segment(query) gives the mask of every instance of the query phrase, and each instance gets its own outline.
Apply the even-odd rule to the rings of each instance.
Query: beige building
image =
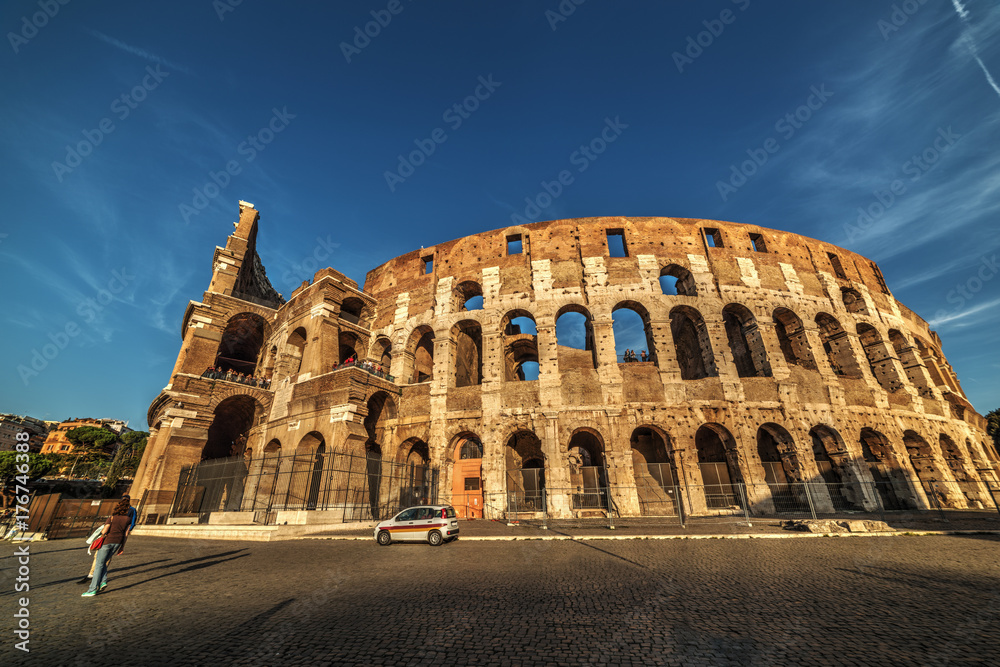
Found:
[[[149,408],[150,440],[137,475],[132,497],[148,492],[143,513],[165,515],[183,474],[185,489],[210,489],[210,468],[227,479],[200,512],[228,509],[249,522],[260,509],[285,511],[288,521],[341,520],[366,502],[368,511],[436,498],[476,517],[482,510],[559,516],[630,515],[683,511],[710,514],[741,506],[776,507],[782,489],[813,482],[809,503],[818,508],[992,508],[987,483],[997,479],[997,453],[986,445],[985,420],[974,411],[926,322],[894,298],[875,262],[827,243],[757,226],[697,219],[605,217],[544,222],[481,233],[408,253],[369,271],[363,288],[331,268],[319,271],[284,300],[271,288],[256,251],[258,211],[242,201],[236,230],[214,254],[212,281],[200,301],[190,302],[181,325],[182,345],[168,384]],[[627,315],[641,323],[643,345],[632,362],[616,353],[615,322]],[[204,376],[209,366],[270,379],[269,387]],[[352,490],[350,456],[362,462],[362,494]],[[343,366],[352,357],[367,364]],[[805,502],[797,491],[788,502]]]

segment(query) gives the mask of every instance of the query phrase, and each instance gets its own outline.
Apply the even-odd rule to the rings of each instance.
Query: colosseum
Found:
[[[149,407],[150,440],[133,486],[144,522],[159,523],[185,516],[212,523],[367,521],[418,502],[452,503],[462,516],[714,515],[754,508],[764,514],[808,504],[815,511],[995,507],[991,493],[1000,465],[985,433],[985,421],[968,402],[929,324],[894,298],[875,262],[828,243],[757,226],[699,219],[609,217],[548,221],[486,232],[412,251],[369,271],[363,288],[333,268],[322,269],[284,298],[270,285],[256,249],[259,211],[242,201],[234,233],[214,252],[212,280],[200,301],[190,301],[181,323],[182,345],[168,384]],[[623,354],[614,324],[627,316],[635,321],[633,353]]]

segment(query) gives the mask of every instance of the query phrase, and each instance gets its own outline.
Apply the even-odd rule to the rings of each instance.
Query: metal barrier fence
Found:
[[[437,504],[439,471],[427,465],[385,461],[375,456],[364,457],[343,453],[321,453],[265,457],[249,463],[241,457],[211,460],[181,469],[177,492],[170,511],[171,517],[198,516],[200,521],[207,521],[210,512],[229,511],[253,512],[273,520],[273,512],[293,510],[317,510],[329,512],[326,520],[348,522],[387,518],[404,508],[419,504]]]
[[[1000,513],[1000,484],[972,482],[925,482],[906,490],[899,488],[902,483],[884,482],[829,483],[825,482],[685,485],[678,484],[560,488],[542,488],[532,497],[518,490],[483,494],[483,518],[510,521],[606,516],[612,523],[615,517],[664,517],[682,524],[693,522],[749,522],[766,519],[854,519],[885,520],[902,514],[953,513],[997,518]]]

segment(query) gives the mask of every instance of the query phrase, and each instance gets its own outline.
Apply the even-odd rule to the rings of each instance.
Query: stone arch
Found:
[[[724,307],[722,314],[730,349],[732,353],[739,377],[770,377],[772,373],[766,350],[755,318],[751,311],[744,306],[735,303],[731,303]]]
[[[288,377],[294,376],[300,373],[307,343],[308,337],[305,327],[298,327],[291,332],[286,340],[284,348],[284,353],[282,361],[284,367],[282,375]]]
[[[948,486],[947,479],[936,458],[934,450],[928,442],[914,430],[905,430],[903,439],[909,459],[924,492],[931,501],[945,507],[961,507],[965,504],[959,500]]]
[[[402,465],[402,473],[403,479],[400,487],[399,508],[431,503],[436,494],[432,486],[429,448],[426,442],[419,438],[408,438],[400,447],[397,453],[398,460]]]
[[[630,446],[634,480],[640,515],[675,515],[679,512],[677,491],[679,487],[677,472],[671,464],[667,446],[670,437],[655,426],[639,426],[634,429],[630,437]]]
[[[429,325],[422,325],[413,329],[409,336],[405,350],[404,365],[402,377],[404,382],[413,383],[427,382],[433,380],[434,364],[434,331]]]
[[[801,320],[792,310],[782,307],[774,309],[772,316],[780,348],[787,364],[794,365],[810,370],[817,370],[816,362],[809,344],[807,335]]]
[[[324,436],[316,431],[310,431],[300,439],[291,462],[286,508],[314,510],[325,505],[325,495],[323,487],[323,473],[326,456],[326,444]]]
[[[756,435],[757,445],[757,452],[762,464],[765,475],[764,480],[768,486],[786,488],[790,484],[797,484],[804,481],[802,465],[798,458],[794,441],[790,433],[783,427],[775,423],[765,423],[759,427]]]
[[[380,336],[374,342],[372,346],[372,355],[383,368],[386,373],[390,372],[392,359],[392,344],[388,337]]]
[[[717,376],[718,373],[712,350],[710,337],[704,319],[697,310],[688,306],[677,306],[670,311],[671,331],[682,379],[691,380]]]
[[[932,381],[936,387],[947,386],[942,372],[937,363],[937,359],[931,352],[931,346],[922,340],[919,336],[915,336],[914,339],[921,359],[930,376]]]
[[[842,327],[837,319],[826,313],[818,313],[815,319],[829,364],[835,375],[858,379],[862,377],[861,369],[852,350],[848,334]]]
[[[866,302],[860,293],[855,289],[847,287],[842,287],[841,292],[842,300],[847,311],[853,314],[869,315]]]
[[[372,393],[367,402],[367,414],[363,420],[363,424],[367,435],[366,446],[377,445],[380,453],[385,441],[387,422],[397,418],[397,410],[395,401],[391,395],[384,391],[380,390]]]
[[[812,451],[821,480],[825,484],[834,508],[839,511],[859,511],[875,507],[872,503],[865,504],[865,494],[859,483],[860,479],[848,453],[845,443],[836,429],[824,424],[818,424],[811,429],[809,433],[812,443]]]
[[[504,381],[537,380],[539,372],[539,361],[537,335],[537,327],[534,317],[528,310],[516,309],[506,313],[501,320],[501,330],[503,335],[504,365]],[[530,326],[530,331],[524,331]]]
[[[453,438],[449,451],[452,459],[452,504],[460,518],[482,518],[484,506],[482,476],[483,445],[478,436],[466,430]]]
[[[342,364],[349,359],[358,360],[361,358],[361,340],[357,333],[346,329],[339,332],[338,339],[338,364]]]
[[[706,423],[699,427],[695,435],[695,447],[703,485],[705,505],[710,509],[726,509],[742,506],[745,502],[735,484],[743,481],[739,466],[736,442],[728,429],[717,423]]]
[[[662,294],[669,295],[689,296],[693,297],[697,295],[696,283],[690,271],[683,267],[677,264],[670,264],[660,269],[659,282]]]
[[[859,441],[863,457],[883,506],[887,510],[894,511],[909,508],[916,509],[917,505],[907,485],[902,467],[886,436],[874,429],[866,427],[861,429]]]
[[[605,457],[605,445],[600,433],[590,427],[581,427],[574,430],[567,445],[570,485],[572,489],[572,510],[608,509],[607,491],[608,485]]]
[[[256,372],[268,324],[259,314],[251,312],[241,312],[231,317],[223,331],[213,365],[225,371],[229,370],[253,376]]]
[[[598,368],[592,318],[591,314],[587,308],[578,304],[568,304],[561,307],[556,314],[556,332],[559,370],[590,369]],[[573,315],[584,317],[581,321]]]
[[[515,513],[540,511],[544,509],[545,483],[545,457],[540,439],[533,431],[527,428],[518,428],[507,438],[505,449],[505,459],[507,502],[506,511]]]
[[[450,338],[453,347],[452,386],[459,387],[473,386],[482,384],[483,376],[483,367],[482,350],[483,345],[481,324],[474,320],[462,320],[451,327]]]
[[[256,487],[250,495],[254,500],[252,510],[270,511],[276,497],[279,478],[279,467],[281,459],[282,447],[280,441],[276,438],[272,438],[262,449],[260,456],[255,459],[254,469],[256,473]]]
[[[872,375],[886,392],[893,393],[899,390],[902,386],[902,382],[893,363],[893,359],[878,330],[868,323],[858,323],[857,328],[858,336],[866,356]]]
[[[202,460],[244,456],[251,429],[263,413],[262,406],[253,396],[241,393],[230,396],[220,401],[214,408],[212,421],[208,429],[208,436],[201,455]]]
[[[888,337],[896,355],[899,359],[910,382],[917,390],[920,395],[926,397],[932,396],[932,390],[923,362],[915,352],[915,346],[909,342],[902,332],[891,328],[888,332]]]
[[[631,349],[637,359],[641,360],[641,352],[647,352],[647,360],[659,365],[657,352],[653,335],[649,312],[641,303],[631,300],[624,300],[616,304],[612,310],[612,326],[617,358],[624,361],[625,349]],[[637,351],[634,346],[640,338],[637,332],[633,333],[631,329],[637,324],[641,325],[643,332],[641,338],[644,342],[644,346]],[[632,312],[636,317],[630,318],[615,317],[623,310]],[[628,319],[634,320],[630,323]]]
[[[467,280],[458,284],[453,290],[455,301],[453,311],[474,311],[483,309],[483,298],[484,294],[481,284],[472,280]]]

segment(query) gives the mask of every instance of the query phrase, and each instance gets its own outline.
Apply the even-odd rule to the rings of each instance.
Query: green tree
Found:
[[[1000,408],[998,408],[986,414],[987,424],[987,434],[992,437],[993,446],[1000,455]]]
[[[85,462],[95,462],[107,460],[107,450],[111,448],[118,439],[118,435],[107,429],[86,426],[72,429],[66,433],[66,438],[83,452]]]
[[[28,481],[37,479],[48,473],[53,467],[53,462],[45,455],[29,453],[27,462],[28,466],[27,473],[21,472],[24,461],[18,462],[17,457],[18,453],[13,451],[2,451],[0,455],[0,481],[2,485],[3,507],[7,508],[12,502],[16,494],[16,487],[18,483],[18,476],[26,474]]]
[[[132,431],[122,435],[122,443],[118,448],[113,459],[104,484],[104,490],[109,491],[113,490],[118,481],[123,478],[132,478],[137,468],[148,439],[148,432],[140,431]]]

